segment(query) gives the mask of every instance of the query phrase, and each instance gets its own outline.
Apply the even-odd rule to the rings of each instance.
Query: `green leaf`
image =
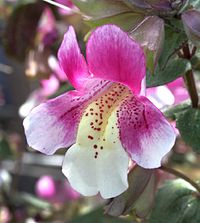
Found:
[[[78,0],[73,0],[73,3],[79,8],[81,12],[85,14],[85,15],[93,20],[98,19],[109,17],[115,15],[129,11],[131,10],[121,1],[111,0],[108,1],[106,0],[100,0],[102,1],[96,0],[86,0],[82,1]]]
[[[161,188],[157,194],[155,204],[155,206],[150,217],[149,222],[150,223],[198,223],[200,218],[200,201],[197,194],[195,189],[187,182],[181,179],[170,181],[169,181]]]
[[[191,65],[189,60],[183,59],[178,57],[176,53],[176,52],[187,39],[187,37],[185,33],[180,30],[179,32],[176,27],[165,27],[165,37],[163,49],[161,53],[161,55],[158,61],[158,64],[153,74],[149,72],[147,72],[147,87],[151,87],[158,86],[168,83],[176,79],[180,76],[182,75],[190,69],[191,69]]]
[[[160,65],[159,63],[153,75],[149,72],[147,72],[147,80],[146,78],[147,83],[147,87],[153,87],[163,85],[172,81],[176,79],[180,76],[187,72],[187,71],[191,69],[191,65],[189,61],[185,59],[178,58],[174,58],[169,61],[165,69],[163,71]]]
[[[11,158],[14,154],[13,153],[8,142],[6,138],[2,136],[1,138],[0,136],[0,160],[3,159]]]
[[[51,204],[46,201],[45,201],[34,196],[30,194],[26,193],[20,193],[22,194],[18,194],[16,198],[20,203],[24,203],[23,204],[32,206],[38,209],[49,209],[51,208]]]
[[[165,39],[163,48],[159,61],[160,66],[161,70],[164,70],[171,58],[172,59],[176,54],[176,50],[180,48],[182,45],[187,39],[187,37],[183,30],[183,25],[179,21],[178,25],[176,19],[174,23],[177,26],[166,26],[165,29]],[[179,28],[176,27],[179,25]]]
[[[180,114],[177,118],[176,124],[178,129],[179,129],[181,135],[185,142],[192,147],[194,151],[200,153],[200,110],[198,109],[190,108],[185,111],[186,112],[180,113]]]
[[[163,111],[165,116],[168,118],[173,119],[171,120],[175,120],[178,115],[184,111],[191,107],[191,100],[187,100],[175,106],[168,107],[167,110],[165,110]]]
[[[123,30],[128,31],[132,30],[133,29],[144,19],[144,15],[130,12],[128,13],[124,13],[117,15],[96,20],[90,20],[84,21],[92,28],[93,28],[106,24],[114,24],[121,27]]]
[[[72,223],[103,223],[134,223],[130,221],[125,219],[120,218],[116,218],[108,216],[103,214],[103,210],[102,208],[98,208],[84,215],[77,217],[71,221],[69,222]]]

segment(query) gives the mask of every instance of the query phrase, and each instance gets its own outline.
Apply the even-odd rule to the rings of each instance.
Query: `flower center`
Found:
[[[132,94],[127,87],[120,84],[115,83],[109,87],[106,91],[104,91],[100,97],[88,105],[84,112],[81,120],[79,125],[77,137],[77,143],[80,147],[89,148],[93,150],[93,155],[96,160],[102,151],[106,148],[107,149],[114,148],[114,144],[120,144],[119,135],[119,131],[117,119],[117,110],[118,106],[122,103],[124,99],[128,98]]]

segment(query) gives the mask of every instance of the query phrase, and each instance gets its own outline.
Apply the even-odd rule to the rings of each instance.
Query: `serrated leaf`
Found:
[[[147,82],[147,87],[153,87],[163,85],[172,81],[176,79],[180,76],[187,72],[187,71],[191,69],[191,65],[189,60],[178,58],[174,58],[169,61],[168,64],[164,70],[163,71],[159,63],[153,75],[149,72],[147,72],[146,80]]]
[[[182,137],[185,142],[192,147],[194,151],[200,153],[200,114],[200,110],[198,109],[190,108],[185,111],[186,112],[180,113],[180,114],[177,118],[176,125],[179,130]]]
[[[116,218],[104,215],[103,213],[103,209],[102,208],[98,208],[84,215],[77,217],[71,221],[69,222],[72,223],[103,223],[133,223],[131,221],[119,218]]]
[[[160,69],[163,70],[164,70],[170,60],[171,59],[172,59],[175,54],[176,56],[176,50],[180,48],[180,47],[187,39],[187,38],[186,34],[182,30],[181,26],[183,26],[182,23],[178,22],[175,20],[173,23],[177,25],[173,27],[166,26],[165,29],[165,38],[162,52],[160,57],[159,60]],[[176,27],[179,25],[179,28]]]
[[[150,217],[149,222],[150,223],[198,223],[200,219],[200,201],[197,195],[195,188],[194,188],[187,182],[181,179],[170,181],[169,181],[161,188],[157,194],[155,204],[155,206]]]

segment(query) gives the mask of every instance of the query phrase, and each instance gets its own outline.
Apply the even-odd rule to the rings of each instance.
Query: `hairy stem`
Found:
[[[162,171],[167,172],[179,178],[181,178],[188,182],[189,183],[200,193],[200,186],[195,182],[191,179],[182,173],[172,168],[164,166],[162,166],[158,169],[164,170]]]

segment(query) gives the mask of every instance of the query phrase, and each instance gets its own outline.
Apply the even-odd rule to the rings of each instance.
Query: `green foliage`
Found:
[[[177,180],[169,181],[161,188],[157,194],[156,199],[155,206],[150,217],[149,223],[198,223],[200,218],[200,200],[195,190],[190,184],[183,180],[179,179]]]
[[[159,63],[153,75],[148,72],[147,73],[147,80],[146,78],[147,83],[147,87],[153,87],[163,85],[172,81],[173,81],[186,72],[191,68],[191,65],[189,61],[185,59],[177,58],[171,58],[167,63],[166,67],[163,69],[162,69],[160,64]]]
[[[89,213],[82,216],[80,216],[69,222],[72,223],[103,223],[133,223],[133,221],[126,220],[121,218],[116,218],[108,216],[103,214],[103,210],[101,207],[90,212]]]
[[[185,34],[181,29],[179,30],[178,31],[176,27],[171,27],[169,26],[165,28],[165,39],[163,49],[161,55],[159,59],[158,64],[153,75],[149,72],[147,72],[147,87],[151,87],[158,86],[165,84],[174,80],[185,73],[187,71],[192,68],[191,67],[190,61],[180,58],[178,58],[177,53],[178,50],[181,46],[187,39],[187,38]]]
[[[17,199],[21,202],[19,203],[23,203],[24,205],[28,205],[34,207],[38,209],[50,209],[51,207],[51,205],[47,202],[43,200],[38,198],[33,195],[27,193],[23,193],[19,195]]]
[[[184,112],[180,113],[177,118],[177,127],[179,130],[182,137],[186,143],[192,147],[194,151],[200,153],[200,114],[200,110],[198,109],[189,108]]]
[[[90,20],[86,21],[86,24],[93,28],[106,24],[114,24],[121,27],[124,31],[128,31],[133,29],[144,19],[144,15],[139,14],[131,12],[127,13],[123,13],[121,14],[108,17],[96,20]]]
[[[3,159],[11,158],[13,155],[12,151],[8,142],[5,137],[1,137],[0,140],[0,160]]]

